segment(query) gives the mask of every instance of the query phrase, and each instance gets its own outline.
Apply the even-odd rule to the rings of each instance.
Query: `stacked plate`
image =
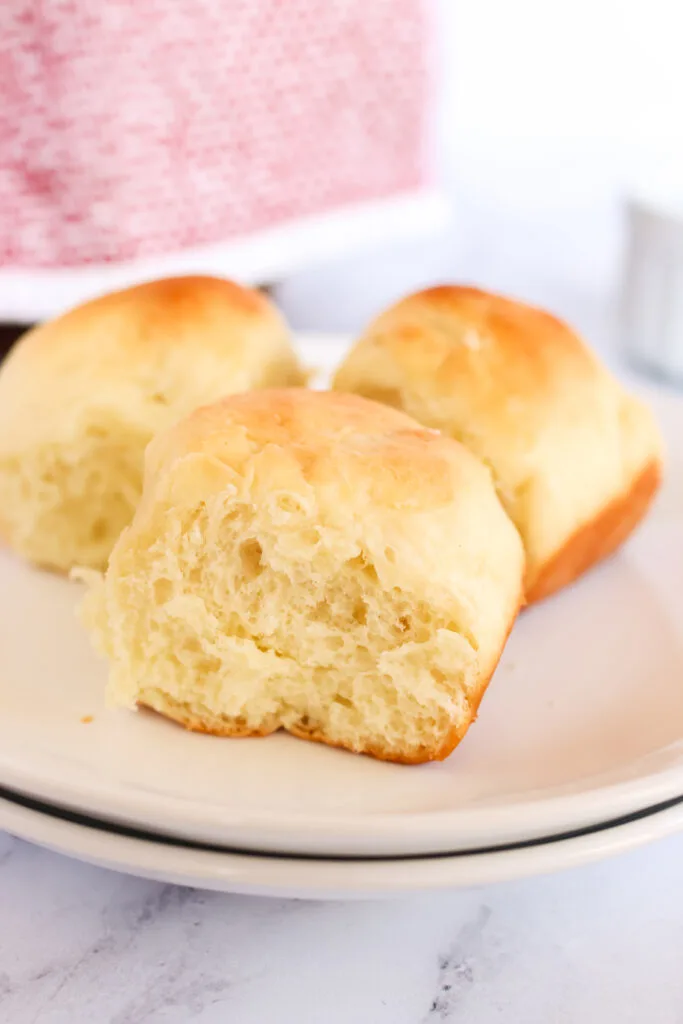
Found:
[[[472,884],[556,869],[603,856],[683,828],[683,457],[671,454],[667,484],[649,520],[620,554],[567,591],[521,615],[474,728],[446,763],[415,767],[387,764],[279,735],[264,739],[228,740],[191,734],[150,713],[107,712],[102,703],[106,668],[93,654],[74,613],[81,596],[78,585],[30,568],[3,551],[0,560],[0,826],[17,835],[89,861],[148,876],[225,890],[301,896],[349,896]],[[660,392],[648,395],[670,440],[683,435],[683,400]]]

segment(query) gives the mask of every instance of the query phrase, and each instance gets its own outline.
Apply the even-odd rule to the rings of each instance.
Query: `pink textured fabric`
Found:
[[[42,268],[128,260],[218,242],[290,220],[411,189],[420,185],[426,85],[424,12],[418,0],[107,0],[10,0],[0,5],[0,265]]]

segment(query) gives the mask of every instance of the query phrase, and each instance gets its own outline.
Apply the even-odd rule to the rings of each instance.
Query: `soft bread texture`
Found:
[[[133,522],[116,544],[105,577],[94,581],[82,613],[99,649],[110,659],[109,699],[118,706],[146,705],[192,729],[224,736],[263,736],[282,728],[296,735],[395,761],[419,762],[446,757],[466,732],[499,658],[520,603],[524,566],[521,541],[501,506],[487,470],[460,444],[423,428],[402,413],[357,397],[293,389],[236,395],[195,412],[152,442],[147,453],[144,493]]]
[[[32,562],[65,572],[75,565],[103,568],[121,529],[130,522],[141,493],[144,449],[154,434],[194,408],[229,393],[252,388],[301,384],[303,379],[282,318],[265,296],[227,281],[208,277],[189,277],[152,282],[94,300],[24,335],[0,370],[0,531],[12,547]]]
[[[571,328],[542,310],[472,288],[443,286],[411,295],[377,318],[354,347],[335,376],[334,389],[373,398],[403,410],[420,422],[461,441],[491,469],[501,500],[523,538],[527,556],[526,599],[537,601],[566,585],[621,544],[646,512],[661,480],[662,443],[650,410],[625,392]]]

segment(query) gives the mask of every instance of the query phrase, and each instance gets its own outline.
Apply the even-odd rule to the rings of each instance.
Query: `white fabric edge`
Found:
[[[28,323],[54,316],[96,295],[160,276],[191,273],[211,273],[232,277],[247,284],[270,283],[317,263],[348,255],[350,251],[366,248],[380,241],[384,243],[433,233],[444,227],[450,218],[451,208],[444,194],[436,189],[425,189],[343,207],[330,212],[284,223],[257,233],[208,246],[131,262],[60,269],[0,268],[0,320]]]

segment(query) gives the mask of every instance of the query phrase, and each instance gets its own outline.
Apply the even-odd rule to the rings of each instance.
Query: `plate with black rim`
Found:
[[[595,825],[683,795],[683,457],[674,448],[683,433],[683,400],[658,389],[647,394],[671,443],[666,485],[646,523],[617,556],[562,593],[524,613],[518,621],[474,727],[452,756],[441,764],[408,767],[383,763],[284,736],[231,740],[190,734],[151,713],[112,712],[104,708],[105,665],[95,656],[74,612],[82,595],[79,585],[29,567],[0,550],[0,785],[45,802],[122,825],[182,839],[259,852],[332,857],[427,855],[521,842]],[[341,357],[340,344],[319,339],[304,346],[308,362],[325,366]]]
[[[547,837],[526,843],[464,853],[399,858],[347,859],[295,857],[244,853],[159,838],[76,816],[64,815],[52,808],[18,799],[5,791],[0,797],[0,826],[14,835],[57,852],[94,865],[160,881],[220,891],[276,897],[322,899],[368,899],[441,889],[461,888],[562,871],[622,853],[683,830],[683,798],[618,820],[564,836]]]

